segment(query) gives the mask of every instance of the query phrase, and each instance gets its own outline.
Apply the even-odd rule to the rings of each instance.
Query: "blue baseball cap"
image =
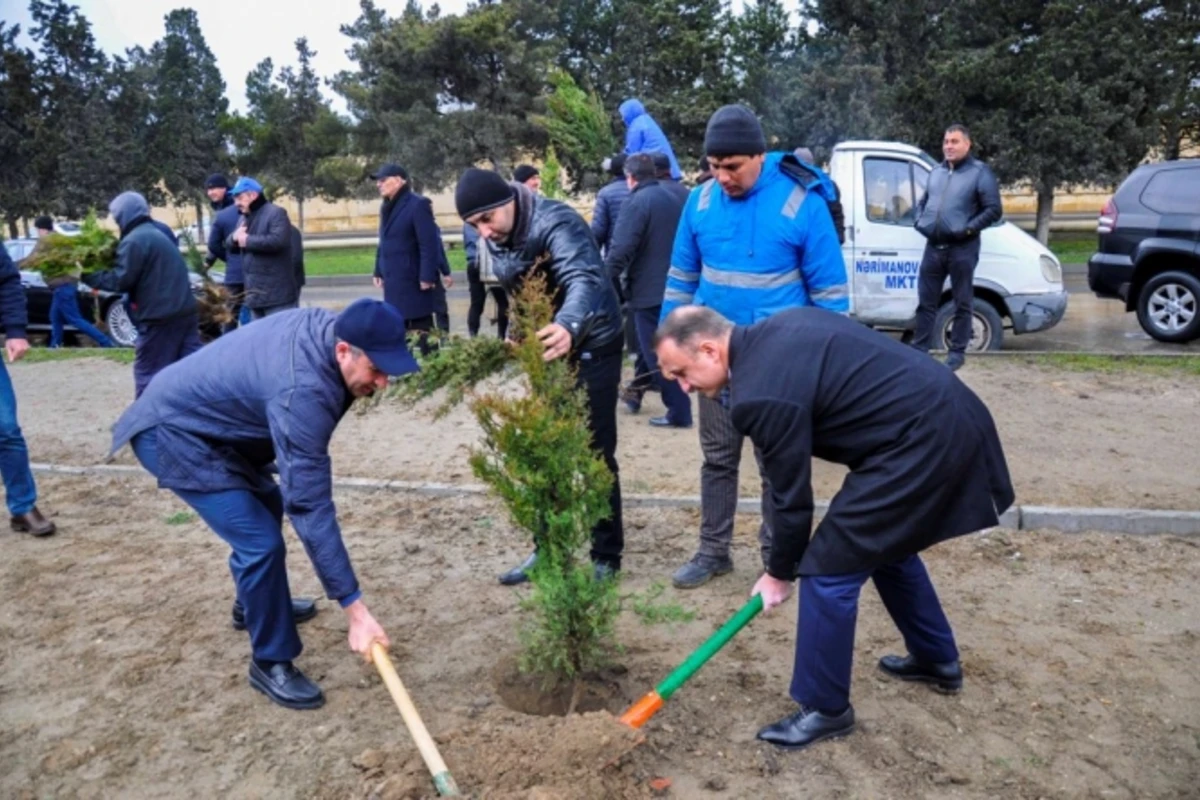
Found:
[[[363,351],[379,371],[391,376],[400,376],[419,371],[419,366],[407,347],[405,323],[402,314],[391,304],[368,298],[362,298],[354,302],[340,313],[335,321],[334,332],[338,338]]]
[[[263,194],[263,187],[255,179],[243,176],[238,179],[230,192],[231,197],[247,191],[254,191]]]

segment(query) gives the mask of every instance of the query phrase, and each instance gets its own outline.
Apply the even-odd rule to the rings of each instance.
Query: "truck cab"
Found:
[[[834,147],[828,172],[840,190],[846,225],[843,253],[851,290],[851,316],[872,327],[911,332],[915,323],[918,276],[926,239],[915,230],[916,206],[925,193],[928,177],[937,162],[918,148],[900,143],[876,141],[847,141]],[[1013,224],[1003,220],[982,232],[980,256],[974,279],[974,313],[970,351],[999,350],[1007,329],[1018,335],[1051,329],[1063,318],[1067,304],[1060,262],[1047,248]],[[953,314],[948,281],[939,305],[934,332],[934,347],[944,348]]]

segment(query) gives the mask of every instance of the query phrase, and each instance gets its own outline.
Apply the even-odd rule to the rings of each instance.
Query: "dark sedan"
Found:
[[[119,294],[93,290],[79,283],[78,301],[81,312],[86,319],[95,320],[119,346],[133,347],[137,340],[137,330],[129,316]],[[49,314],[53,291],[47,286],[40,273],[35,271],[20,270],[21,278],[26,297],[30,331],[49,333],[51,327]],[[15,239],[3,242],[14,262],[18,264],[32,252],[36,239]],[[193,271],[190,276],[194,293],[200,294],[204,278]],[[222,273],[213,272],[208,276],[217,283],[224,282]],[[64,329],[69,337],[77,334],[73,326],[67,325]],[[216,329],[204,332],[211,336],[220,335]]]

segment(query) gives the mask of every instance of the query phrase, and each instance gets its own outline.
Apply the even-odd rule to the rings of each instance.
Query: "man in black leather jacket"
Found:
[[[611,517],[598,523],[593,531],[591,556],[599,578],[619,571],[624,543],[618,466],[615,457],[617,437],[616,413],[623,341],[620,305],[593,236],[585,220],[568,205],[536,195],[525,186],[506,182],[498,173],[472,168],[463,173],[455,190],[458,214],[480,233],[479,247],[489,247],[493,271],[507,292],[514,292],[538,261],[558,302],[553,322],[538,332],[547,361],[566,356],[576,367],[580,384],[587,393],[593,442],[615,478],[610,499]],[[500,582],[508,586],[524,582],[537,557],[536,552],[518,566],[500,576]]]
[[[973,277],[980,253],[980,233],[1003,216],[997,180],[987,166],[970,155],[971,140],[966,127],[955,124],[946,129],[943,144],[944,161],[930,175],[925,196],[917,203],[915,227],[927,240],[918,282],[918,305],[913,347],[926,352],[930,349],[935,319],[946,277],[950,278],[955,311],[949,340],[947,366],[954,371],[962,366],[972,330]]]

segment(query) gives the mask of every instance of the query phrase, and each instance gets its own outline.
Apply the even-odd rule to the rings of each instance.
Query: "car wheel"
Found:
[[[136,327],[126,311],[124,304],[119,297],[111,300],[104,311],[104,319],[110,337],[118,346],[127,347],[132,347],[136,345],[138,335]]]
[[[1003,342],[1003,321],[1000,315],[990,303],[979,298],[974,298],[973,305],[971,338],[967,348],[968,352],[993,351],[1000,350]],[[936,317],[934,330],[940,332],[939,339],[934,344],[941,349],[948,349],[951,327],[953,322],[954,306],[952,301],[942,305]]]
[[[1200,279],[1188,272],[1170,271],[1153,276],[1144,286],[1139,296],[1137,307],[1138,320],[1144,330],[1153,338],[1163,342],[1176,343],[1187,342],[1200,337]]]

